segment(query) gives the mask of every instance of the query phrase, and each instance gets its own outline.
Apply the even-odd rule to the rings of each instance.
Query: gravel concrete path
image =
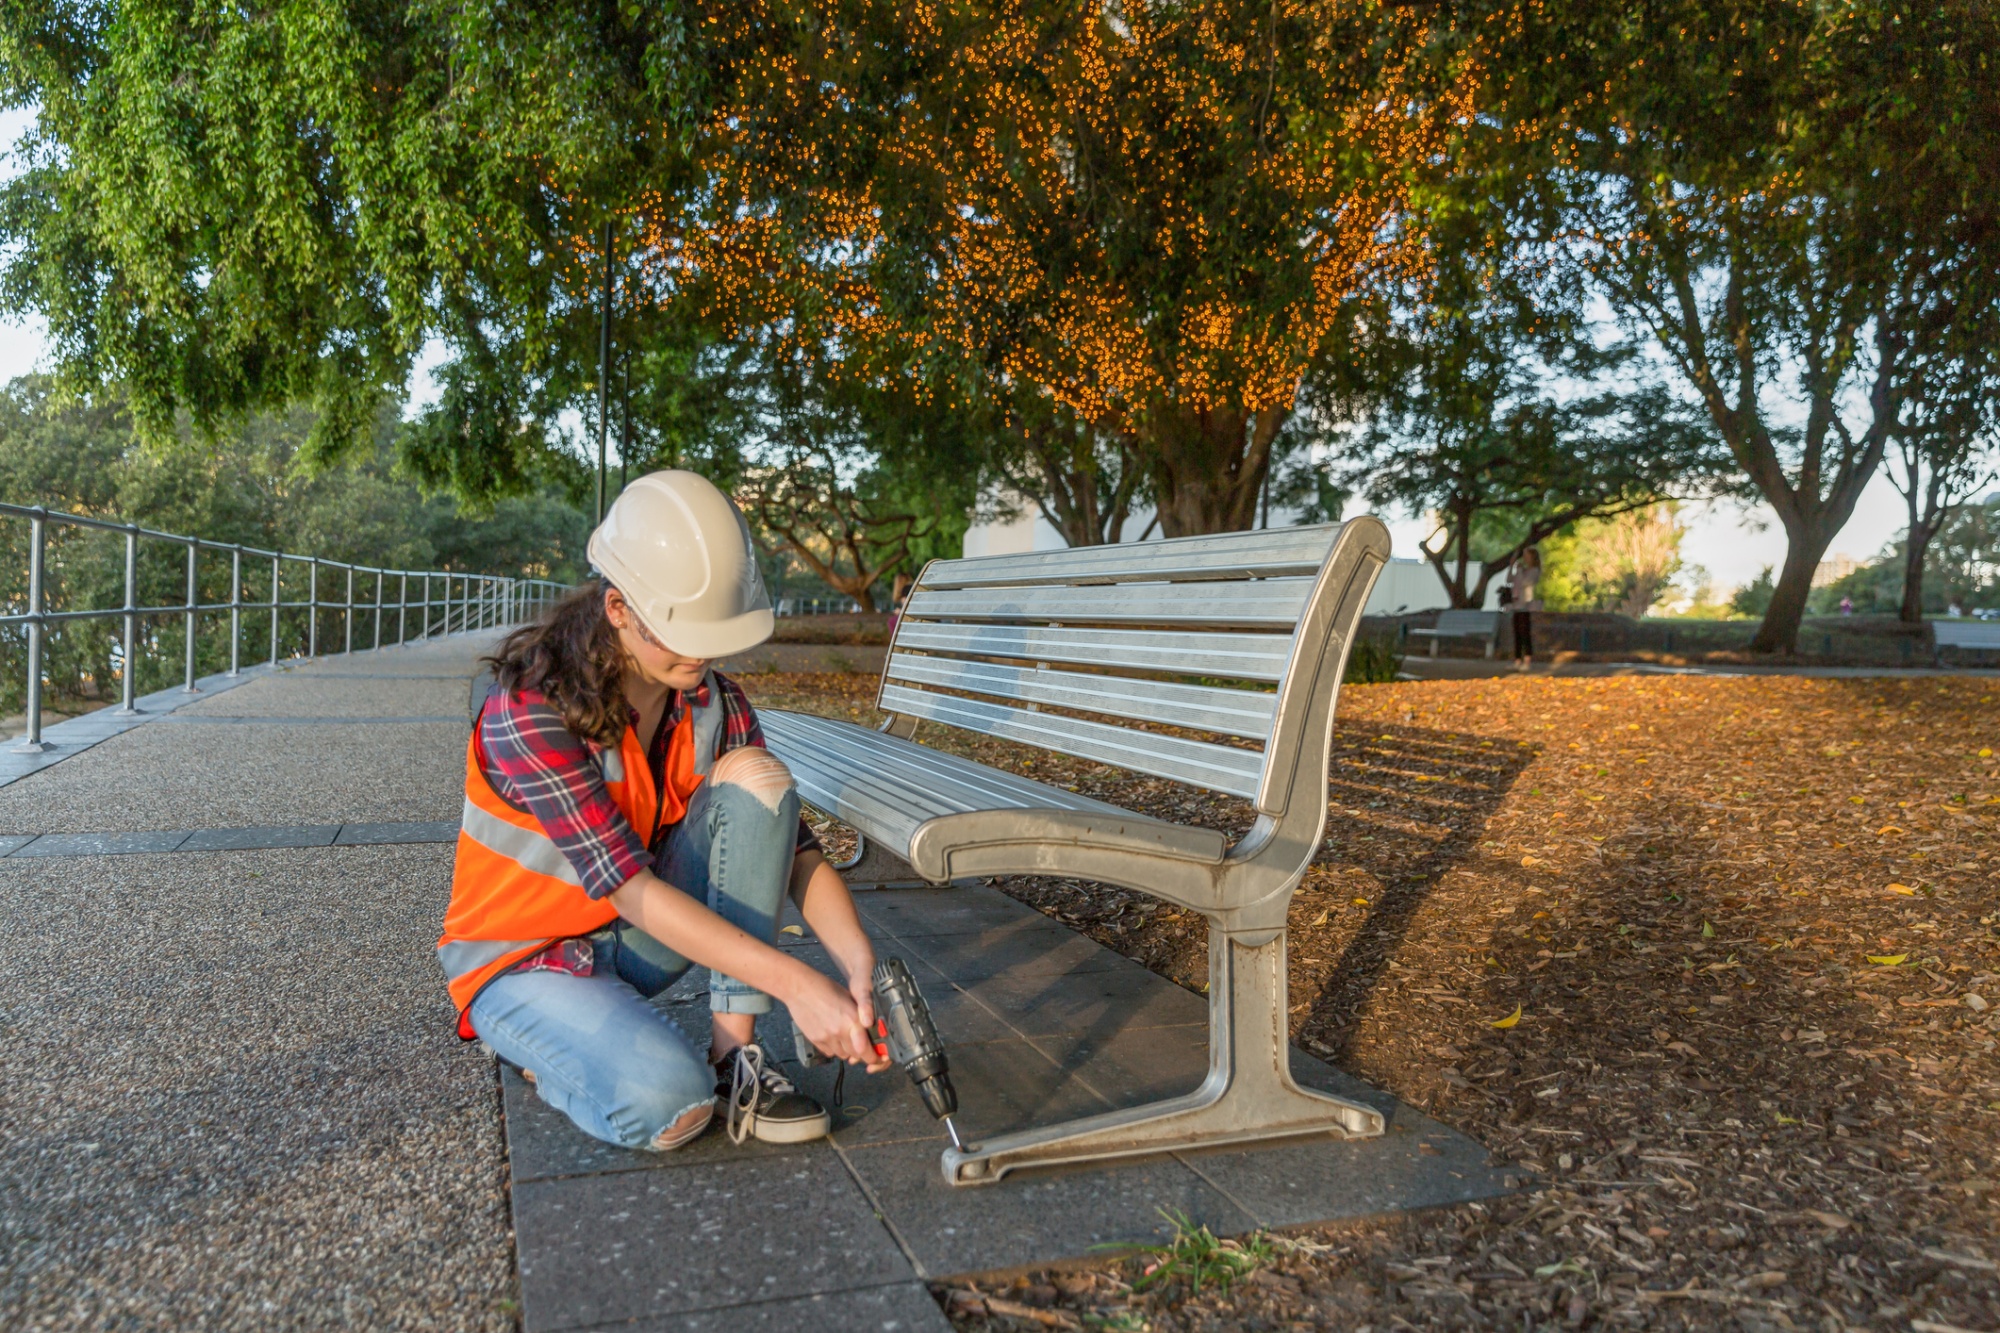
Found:
[[[0,939],[9,963],[0,1012],[0,1329],[305,1328],[509,1329],[518,1319],[497,1086],[491,1061],[454,1038],[431,951],[448,893],[451,847],[421,844],[0,862]],[[386,723],[350,726],[150,725],[0,791],[0,833],[453,817],[464,727]],[[404,652],[339,658],[247,684],[208,705],[219,713],[311,716],[316,696],[347,717],[427,714],[463,699],[464,686],[423,676],[467,675],[482,641],[459,639]],[[407,701],[380,682],[339,677],[390,664],[409,677]]]

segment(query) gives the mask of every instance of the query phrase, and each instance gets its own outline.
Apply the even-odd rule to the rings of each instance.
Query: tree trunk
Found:
[[[1272,443],[1288,412],[1275,409],[1252,413],[1236,406],[1197,412],[1169,404],[1150,414],[1142,429],[1141,442],[1151,456],[1160,525],[1166,537],[1246,530],[1254,526],[1262,483],[1269,466]]]
[[[1813,579],[1819,563],[1840,525],[1822,521],[1809,527],[1787,524],[1788,538],[1786,557],[1776,582],[1771,603],[1750,646],[1751,652],[1796,655],[1799,628],[1806,609]]]

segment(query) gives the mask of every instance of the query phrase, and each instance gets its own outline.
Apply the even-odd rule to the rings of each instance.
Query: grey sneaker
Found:
[[[769,1143],[801,1143],[825,1136],[829,1127],[829,1114],[817,1101],[799,1092],[758,1043],[747,1043],[714,1064],[717,1073],[716,1098],[732,1142],[741,1144],[748,1136]]]

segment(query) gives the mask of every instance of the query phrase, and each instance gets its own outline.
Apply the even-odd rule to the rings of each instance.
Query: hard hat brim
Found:
[[[770,639],[776,629],[773,611],[765,608],[751,610],[719,622],[698,623],[684,620],[670,621],[663,627],[654,627],[649,620],[647,625],[657,639],[671,651],[682,656],[712,660],[730,657],[756,647]]]

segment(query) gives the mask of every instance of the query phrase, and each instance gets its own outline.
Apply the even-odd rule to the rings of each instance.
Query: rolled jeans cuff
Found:
[[[768,1014],[774,1007],[774,1000],[770,995],[728,977],[710,974],[710,1008],[712,1013],[758,1015]]]

